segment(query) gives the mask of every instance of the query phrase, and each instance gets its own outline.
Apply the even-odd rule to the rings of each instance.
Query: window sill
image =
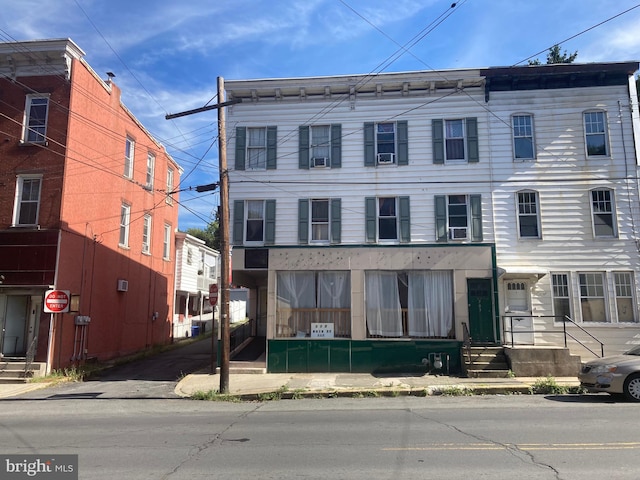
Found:
[[[31,141],[19,140],[19,146],[24,147],[35,146],[46,147],[50,146],[48,141]]]
[[[119,242],[118,247],[125,250],[130,250],[130,247],[128,245],[120,244]]]

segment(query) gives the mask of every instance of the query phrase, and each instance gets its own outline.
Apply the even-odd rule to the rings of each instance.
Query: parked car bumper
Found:
[[[621,394],[624,392],[623,387],[626,375],[611,373],[600,374],[588,373],[581,373],[578,376],[580,383],[580,385],[588,391],[593,392],[603,392]]]

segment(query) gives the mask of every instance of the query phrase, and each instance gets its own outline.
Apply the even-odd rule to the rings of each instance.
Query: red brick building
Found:
[[[181,169],[120,100],[120,90],[110,77],[104,80],[83,60],[84,52],[69,39],[0,43],[0,328],[0,352],[5,359],[33,358],[47,364],[47,369],[57,369],[94,358],[104,361],[171,341],[175,267],[174,236],[178,223],[177,195],[168,194],[178,185]],[[70,291],[69,313],[43,313],[44,294],[51,289]]]

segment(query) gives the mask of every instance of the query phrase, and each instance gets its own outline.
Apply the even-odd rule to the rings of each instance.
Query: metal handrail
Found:
[[[31,371],[31,367],[33,363],[35,357],[35,353],[37,344],[37,335],[32,340],[26,353],[25,360],[24,376],[27,378]]]
[[[567,336],[568,337],[597,357],[599,355],[592,350],[580,340],[569,332],[567,330],[566,325],[567,321],[582,331],[600,345],[601,354],[600,357],[604,357],[604,343],[570,318],[569,316],[565,315],[562,321],[563,323],[563,329],[561,332],[556,330],[545,330],[545,333],[563,333],[565,348],[568,348]],[[513,348],[515,344],[514,339],[513,318],[558,318],[555,316],[539,316],[517,315],[506,315],[502,318],[509,318],[509,324],[510,330],[507,331],[505,324],[504,337],[505,339],[507,333],[511,333],[511,347]],[[535,333],[535,330],[518,330],[518,333]]]
[[[462,322],[463,336],[463,355],[466,355],[466,362],[463,361],[463,367],[466,371],[466,365],[471,363],[471,336],[466,322]]]
[[[574,321],[566,314],[563,319],[563,329],[565,336],[565,347],[567,347],[566,335],[568,335],[588,350],[593,354],[597,356],[598,355],[581,342],[577,340],[570,334],[566,330],[566,322],[568,321],[572,324],[577,327],[598,343],[600,344],[601,353],[601,357],[604,357],[604,344],[598,339],[593,335]]]

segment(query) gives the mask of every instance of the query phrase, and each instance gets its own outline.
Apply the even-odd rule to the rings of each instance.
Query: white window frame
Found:
[[[309,127],[309,144],[310,166],[313,168],[323,168],[330,167],[331,163],[331,125],[314,125]]]
[[[609,188],[597,188],[589,191],[589,198],[591,209],[592,230],[594,238],[617,238],[618,234],[617,228],[616,207],[614,190]],[[597,234],[597,224],[596,219],[599,217],[611,216],[611,234]],[[597,193],[599,198],[595,199],[593,195]],[[604,198],[601,194],[607,194],[608,198]],[[608,211],[606,208],[608,204]]]
[[[309,219],[310,231],[309,233],[310,243],[317,243],[326,244],[330,242],[331,234],[331,201],[328,199],[311,199],[309,202]],[[326,204],[326,209],[327,215],[326,219],[319,219],[318,217],[314,217],[314,204],[319,204],[321,203]],[[325,235],[318,235],[319,231],[327,234]],[[325,238],[317,238],[319,237],[327,237]]]
[[[119,236],[119,246],[127,248],[129,247],[130,226],[131,216],[131,205],[127,203],[123,202],[121,205],[120,219]]]
[[[569,312],[569,317],[574,321],[571,288],[571,278],[568,272],[551,272],[551,283],[552,301],[553,313],[555,317],[555,321],[560,323],[564,321],[564,316],[561,318],[557,318],[561,315],[556,310],[556,300],[566,300]],[[556,281],[556,279],[563,280],[560,282]]]
[[[146,185],[147,189],[152,190],[154,187],[154,181],[155,169],[156,157],[154,153],[148,151],[147,162],[146,181]]]
[[[131,179],[133,178],[134,167],[135,153],[135,145],[136,143],[132,136],[127,135],[125,141],[124,169],[124,177]]]
[[[512,133],[513,151],[514,161],[519,161],[536,160],[536,147],[534,133],[534,122],[533,115],[528,113],[517,113],[512,115],[511,119]],[[527,141],[531,144],[531,156],[518,156],[518,152],[517,143],[522,140]]]
[[[615,292],[616,318],[618,323],[625,325],[639,322],[638,321],[637,310],[637,304],[635,296],[634,273],[627,271],[617,271],[612,272]],[[621,320],[621,310],[625,306],[621,304],[621,300],[625,300],[629,302],[632,316],[631,320]]]
[[[165,200],[167,204],[172,205],[173,203],[173,199],[172,194],[174,186],[174,171],[170,166],[167,170],[167,180],[166,185],[167,193],[166,200]]]
[[[608,158],[610,155],[610,150],[608,136],[608,124],[606,111],[600,110],[591,110],[583,112],[583,125],[584,129],[585,151],[587,158]],[[604,147],[604,153],[589,153],[589,137],[598,137],[602,136]],[[601,117],[603,118],[594,118],[594,116]]]
[[[540,207],[539,195],[537,191],[529,190],[524,190],[516,192],[516,201],[518,237],[520,239],[538,239],[542,238],[541,230]],[[523,235],[522,230],[522,220],[526,218],[534,218],[535,216],[537,235]],[[529,197],[525,201],[521,201],[521,196],[525,196]],[[531,196],[533,196],[533,203],[531,200]]]
[[[469,195],[460,194],[462,195],[446,195],[447,202],[446,204],[447,226],[447,236],[450,241],[466,241],[470,239],[471,219],[471,208]],[[462,205],[464,205],[459,203],[452,204],[451,199],[457,197],[464,197],[465,201],[464,204],[466,212],[465,219],[466,217],[466,226],[451,225],[451,220],[452,216],[450,210],[451,207]],[[463,237],[456,236],[459,231],[464,229],[465,236]],[[453,215],[453,218],[463,218],[463,215]]]
[[[393,165],[397,164],[397,151],[398,153],[397,144],[397,122],[379,122],[375,124],[375,136],[376,158],[376,165]],[[392,132],[380,130],[386,126],[392,126]],[[382,135],[393,136],[393,140],[389,141],[383,138]],[[390,148],[380,148],[384,145],[392,145],[392,152],[386,151]]]
[[[443,124],[444,153],[445,163],[452,164],[457,164],[468,163],[467,135],[466,120],[465,118],[453,118],[451,119],[444,119]],[[449,158],[449,141],[462,142],[463,158]],[[453,122],[460,122],[462,129],[462,136],[449,136],[449,129],[446,127]]]
[[[244,235],[246,245],[263,245],[265,236],[266,206],[266,202],[263,200],[249,200],[245,201]],[[262,238],[260,239],[249,240],[249,222],[257,223],[261,223],[262,234]],[[250,207],[252,204],[256,206],[260,203],[261,207],[260,216],[252,216],[258,213],[257,210],[253,211]]]
[[[396,243],[400,240],[399,223],[399,204],[398,197],[385,197],[376,197],[376,218],[377,236],[378,242],[382,243],[387,242]],[[381,222],[386,222],[390,223],[391,219],[395,225],[395,236],[391,238],[382,238],[381,235],[382,228],[381,227]],[[383,213],[384,207],[388,205],[388,200],[393,200],[393,213],[390,214]]]
[[[267,160],[267,127],[247,127],[246,140],[246,163],[245,170],[266,170]],[[261,143],[252,144],[252,137],[251,132],[256,132],[261,130],[262,134],[263,142]],[[254,161],[257,159],[257,163]]]
[[[34,144],[46,144],[47,140],[47,130],[50,99],[49,94],[28,94],[26,98],[23,127],[23,134],[22,139],[23,143]],[[33,109],[45,104],[45,112],[44,119],[38,119],[33,114]],[[38,103],[44,100],[44,103]]]
[[[579,297],[582,322],[590,324],[597,323],[610,323],[608,303],[607,302],[607,284],[604,272],[599,271],[591,272],[578,272]],[[601,301],[605,319],[598,318],[594,320],[593,319],[585,320],[586,306],[591,301]]]
[[[163,259],[167,261],[171,260],[171,225],[166,223],[165,222],[163,232]]]
[[[150,250],[152,230],[152,218],[151,214],[145,214],[143,220],[142,248],[142,252],[145,254],[149,254]]]
[[[13,213],[12,226],[34,226],[38,225],[39,211],[41,204],[42,175],[18,175],[17,177]],[[34,222],[21,222],[22,207],[28,204],[32,204],[36,202],[36,209]],[[36,193],[30,187],[29,191],[31,194],[30,198],[25,199],[23,197],[25,193],[25,183],[28,182],[30,186],[34,180],[38,180],[38,187]],[[32,197],[34,193],[37,195],[37,198]]]

